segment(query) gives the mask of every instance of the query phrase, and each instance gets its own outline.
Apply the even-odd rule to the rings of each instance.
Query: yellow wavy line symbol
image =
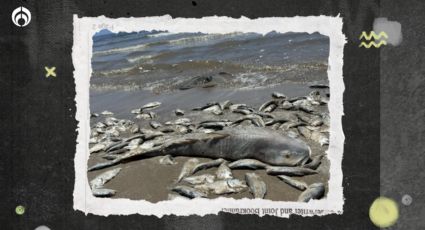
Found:
[[[363,37],[364,38],[367,40],[371,40],[371,39],[373,36],[374,40],[382,39],[380,38],[383,37],[386,39],[388,39],[388,35],[383,31],[382,31],[378,34],[377,34],[373,31],[372,30],[369,34],[369,36],[364,30],[359,38],[360,41]]]
[[[383,45],[387,45],[386,41],[383,40],[378,43],[378,44],[373,41],[372,41],[368,44],[364,42],[360,42],[362,43],[358,46],[361,47],[370,48],[371,46],[375,46],[373,47],[378,48]]]
[[[373,46],[376,48],[378,48],[382,46],[383,45],[387,45],[387,43],[384,39],[388,39],[388,35],[383,31],[382,31],[378,34],[377,34],[373,31],[372,31],[368,34],[367,32],[363,31],[360,36],[359,39],[360,40],[364,39],[371,42],[367,43],[363,41],[359,46],[360,47],[364,47],[368,49],[369,48]],[[380,40],[380,42],[378,43],[374,42],[377,41]],[[374,40],[371,39],[373,38]]]

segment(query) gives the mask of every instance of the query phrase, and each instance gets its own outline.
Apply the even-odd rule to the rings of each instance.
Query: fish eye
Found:
[[[283,152],[283,156],[288,159],[290,158],[290,152],[286,150],[284,151]]]

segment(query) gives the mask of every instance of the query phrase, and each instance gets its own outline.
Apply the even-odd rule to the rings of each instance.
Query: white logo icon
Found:
[[[30,23],[31,19],[31,15],[30,11],[26,8],[21,6],[21,7],[16,8],[12,13],[12,20],[15,25],[19,27],[24,27],[28,25]]]

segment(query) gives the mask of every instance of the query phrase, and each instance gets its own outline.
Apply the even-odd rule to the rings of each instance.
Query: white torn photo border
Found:
[[[126,18],[111,19],[103,16],[97,17],[86,17],[80,18],[74,14],[74,28],[72,57],[75,70],[74,75],[76,87],[76,118],[78,122],[78,131],[76,153],[74,162],[75,166],[75,182],[73,196],[75,210],[98,215],[128,215],[137,213],[143,215],[153,215],[160,217],[173,214],[182,216],[195,215],[217,214],[222,211],[226,212],[244,214],[273,215],[281,217],[288,217],[291,213],[305,216],[334,214],[342,214],[344,201],[342,184],[343,174],[341,165],[343,154],[344,136],[342,125],[344,84],[343,79],[343,50],[346,39],[342,32],[343,24],[341,17],[320,16],[298,17],[285,18],[281,17],[273,17],[253,19],[242,17],[238,19],[227,17],[181,18],[173,18],[169,15],[156,17]],[[330,175],[326,197],[319,200],[312,200],[308,203],[279,201],[273,201],[265,199],[240,199],[226,198],[182,200],[184,199],[169,200],[153,203],[143,200],[134,200],[118,198],[97,198],[93,196],[89,184],[87,173],[87,162],[89,157],[90,117],[89,95],[90,79],[92,72],[91,61],[92,57],[93,35],[104,27],[114,33],[123,32],[156,31],[168,31],[173,33],[190,32],[210,33],[255,32],[263,35],[273,31],[281,33],[294,32],[319,33],[329,37],[328,77],[331,97],[328,105],[330,116],[330,140],[327,156],[330,162]]]

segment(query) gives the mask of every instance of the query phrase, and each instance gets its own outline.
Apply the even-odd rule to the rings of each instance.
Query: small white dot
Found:
[[[40,225],[42,226],[38,226],[37,228],[34,229],[37,230],[50,230],[50,228],[44,225]]]
[[[409,206],[412,202],[412,197],[410,195],[406,194],[402,197],[402,203],[407,206]]]

